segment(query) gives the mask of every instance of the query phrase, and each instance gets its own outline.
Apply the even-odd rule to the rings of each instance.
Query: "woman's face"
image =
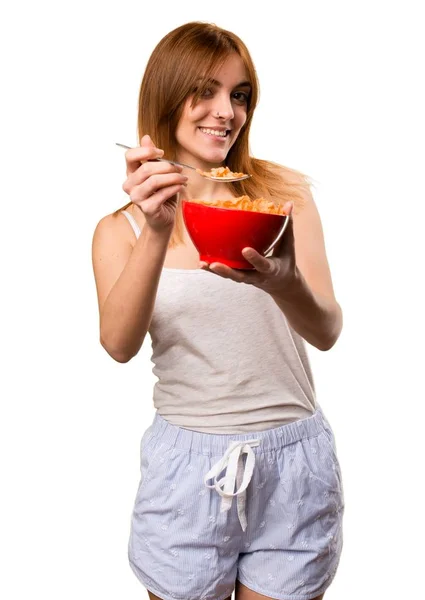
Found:
[[[176,132],[178,158],[182,161],[199,167],[221,166],[229,152],[246,120],[247,114],[248,99],[251,88],[244,65],[239,55],[233,53],[225,62],[215,76],[215,81],[204,93],[195,106],[191,107],[192,96],[187,99]]]

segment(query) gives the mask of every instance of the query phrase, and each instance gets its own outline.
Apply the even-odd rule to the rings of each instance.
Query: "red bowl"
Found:
[[[234,209],[220,208],[183,200],[182,205],[183,218],[189,235],[200,255],[200,260],[210,263],[219,262],[236,269],[254,269],[252,265],[242,257],[242,248],[251,247],[264,256],[268,254],[280,239],[288,222],[287,216]]]

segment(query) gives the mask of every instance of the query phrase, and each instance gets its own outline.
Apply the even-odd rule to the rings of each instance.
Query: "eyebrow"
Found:
[[[250,82],[248,81],[243,81],[234,86],[234,88],[243,87],[247,87],[252,88],[252,86]],[[218,87],[222,87],[222,85],[218,80],[214,79],[208,79],[208,83],[214,85]],[[203,81],[202,77],[197,80],[199,81]]]

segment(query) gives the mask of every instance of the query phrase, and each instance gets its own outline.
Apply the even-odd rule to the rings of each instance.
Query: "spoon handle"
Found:
[[[218,181],[221,183],[231,183],[235,181],[239,182],[243,180],[252,177],[248,173],[240,177],[233,177],[227,178],[221,177],[217,177],[204,173],[193,166],[183,163],[178,162],[163,158],[157,158],[155,159],[151,159],[151,161],[160,161],[169,163],[175,165],[180,166],[191,169],[198,173],[199,175],[208,179],[212,181]],[[116,145],[126,149],[131,149],[130,147],[120,143],[116,143]]]
[[[180,166],[191,169],[196,171],[197,169],[194,167],[190,165],[187,165],[187,164],[162,158],[157,158],[152,160],[157,161],[166,162],[175,165]]]
[[[157,158],[155,159],[150,159],[153,161],[157,161],[166,162],[175,165],[184,167],[189,168],[196,171],[197,169],[193,166],[178,162],[162,158]],[[116,143],[116,145],[126,149],[130,149],[132,148],[128,146],[120,143]]]

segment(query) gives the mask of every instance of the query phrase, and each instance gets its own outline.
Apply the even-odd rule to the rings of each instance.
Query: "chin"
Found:
[[[228,152],[227,148],[224,152],[224,150],[212,152],[206,152],[202,154],[201,153],[198,155],[201,160],[208,163],[220,163],[224,161],[225,161]]]

